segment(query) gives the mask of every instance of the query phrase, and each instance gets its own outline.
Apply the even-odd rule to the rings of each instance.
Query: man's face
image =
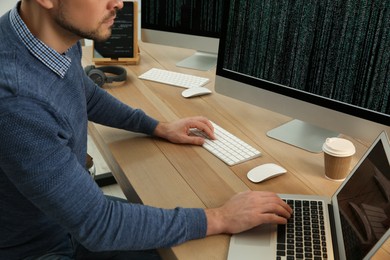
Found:
[[[65,32],[73,34],[81,38],[91,39],[97,41],[103,41],[109,38],[111,34],[111,29],[115,19],[117,10],[123,8],[123,2],[120,0],[57,0],[57,8],[52,9],[52,17],[57,26],[65,31]]]

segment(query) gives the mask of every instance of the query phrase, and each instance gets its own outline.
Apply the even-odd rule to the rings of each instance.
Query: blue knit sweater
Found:
[[[85,74],[81,64],[81,48],[78,44],[72,47],[65,55],[71,59],[70,67],[62,79],[41,61],[31,54],[12,28],[7,13],[0,20],[0,259],[16,259],[41,253],[62,240],[70,233],[86,247],[93,251],[142,249],[168,247],[192,239],[204,237],[206,232],[206,219],[203,209],[160,209],[146,206],[108,201],[84,168],[86,155],[87,139],[87,120],[106,125],[151,135],[157,125],[157,121],[147,116],[143,111],[129,107],[121,103],[103,90],[95,86]]]

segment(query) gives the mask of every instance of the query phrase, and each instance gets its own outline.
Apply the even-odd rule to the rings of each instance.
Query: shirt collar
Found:
[[[64,54],[63,56],[53,49],[49,47],[31,33],[21,18],[18,11],[20,4],[19,2],[11,11],[9,16],[11,25],[14,29],[21,40],[29,51],[39,60],[46,66],[62,78],[64,77],[71,64],[71,59]]]

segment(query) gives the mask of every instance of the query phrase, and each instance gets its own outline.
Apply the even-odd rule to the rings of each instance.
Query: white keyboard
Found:
[[[210,80],[207,78],[181,73],[165,70],[153,68],[139,76],[140,79],[143,79],[157,82],[175,86],[185,88],[201,87],[208,83]]]
[[[204,132],[199,130],[195,128],[190,130],[192,134],[199,136],[205,137],[205,142],[203,145],[204,148],[213,154],[224,162],[230,166],[241,163],[260,156],[261,152],[251,146],[232,134],[216,124],[212,122],[214,128],[215,140],[210,140]]]

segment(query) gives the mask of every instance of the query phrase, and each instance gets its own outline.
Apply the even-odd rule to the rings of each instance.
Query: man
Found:
[[[78,41],[83,38],[106,40],[110,35],[116,11],[123,7],[123,2],[115,0],[22,0],[16,7],[0,18],[0,220],[0,259],[68,259],[94,257],[92,252],[114,253],[126,257],[137,251],[172,246],[189,240],[222,233],[237,233],[264,223],[285,223],[292,211],[275,193],[263,192],[246,192],[238,194],[219,208],[209,209],[161,209],[107,199],[85,169],[87,130],[87,120],[110,126],[161,137],[175,143],[187,143],[201,145],[204,140],[198,137],[188,136],[188,128],[197,127],[213,138],[213,129],[209,121],[202,117],[185,118],[171,123],[158,122],[140,110],[126,106],[98,87],[86,76],[81,65],[81,49]],[[81,256],[79,248],[84,248]]]

